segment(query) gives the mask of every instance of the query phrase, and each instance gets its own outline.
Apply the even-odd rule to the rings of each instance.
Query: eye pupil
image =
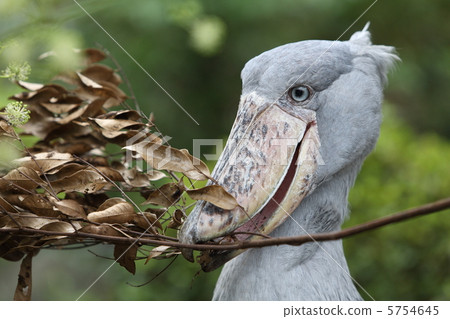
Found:
[[[308,99],[310,95],[310,92],[307,87],[303,86],[299,86],[291,89],[290,94],[291,98],[295,101],[298,102],[302,102]]]

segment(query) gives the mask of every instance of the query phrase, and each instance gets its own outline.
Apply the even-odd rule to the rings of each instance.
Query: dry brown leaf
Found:
[[[231,210],[239,206],[235,198],[229,193],[221,186],[217,185],[210,185],[202,188],[195,189],[191,190],[186,190],[186,192],[192,199],[197,200],[204,200],[210,202],[216,206],[227,210]]]
[[[90,145],[92,149],[93,148],[98,148],[104,145],[104,141],[102,141],[89,134],[82,136],[77,136],[69,135],[64,137],[65,142],[69,144],[76,144],[80,143]],[[58,147],[64,143],[58,143],[57,142],[56,147]]]
[[[126,172],[126,183],[131,186],[134,187],[138,188],[143,187],[151,187],[151,181],[146,174],[139,173],[134,169],[136,173],[131,172],[131,173]]]
[[[131,246],[127,244],[116,244],[114,247],[114,257],[118,263],[134,275],[136,270],[135,260],[136,258],[138,248],[135,244]]]
[[[105,200],[103,202],[98,208],[97,211],[100,211],[105,210],[117,204],[123,203],[127,203],[126,202],[123,198],[118,197],[114,197],[112,198],[108,198]]]
[[[21,250],[20,250],[16,248],[20,245],[20,241],[18,238],[10,236],[5,236],[0,245],[0,257],[6,260],[15,262],[21,260],[25,254],[25,252]]]
[[[84,210],[83,206],[76,201],[71,199],[57,200],[52,197],[48,198],[58,210],[65,215],[76,218],[86,219],[86,214]]]
[[[131,222],[137,216],[132,205],[121,198],[112,198],[107,201],[107,205],[104,204],[100,206],[98,211],[88,214],[87,219],[92,222],[103,223],[109,223],[111,224],[116,223],[120,224],[127,223]]]
[[[13,212],[15,212],[16,211],[13,206],[4,199],[2,195],[0,198],[0,211]],[[4,226],[1,223],[0,222],[0,227]],[[0,219],[2,218],[1,216]]]
[[[69,163],[56,167],[52,169],[47,172],[48,176],[49,181],[60,179],[64,177],[69,176],[73,174],[86,168],[85,166],[77,163]]]
[[[72,191],[76,191],[86,193],[93,193],[98,191],[105,187],[108,183],[99,173],[94,170],[90,169],[84,169],[79,171],[78,171],[73,174],[51,182],[51,186],[56,193],[59,193],[63,191],[67,192]]]
[[[53,98],[48,102],[40,102],[39,105],[44,107],[48,111],[53,113],[60,114],[66,113],[71,111],[82,104],[83,100],[73,95],[62,95],[57,98]]]
[[[118,138],[127,139],[131,138],[130,132],[128,131],[115,131],[105,130],[101,130],[101,133],[105,138],[110,139],[116,139]]]
[[[46,224],[53,222],[53,220],[45,218],[41,218],[34,214],[26,212],[21,212],[20,215],[14,214],[12,216],[17,223],[21,225],[21,227],[36,229],[40,229],[42,227]],[[17,224],[8,216],[5,216],[0,218],[0,225],[5,228],[18,228]]]
[[[127,141],[136,135],[140,133],[141,132],[137,130],[115,131],[110,131],[102,130],[104,131],[98,130],[102,132],[93,132],[98,134],[94,136],[99,139],[107,140],[107,142],[117,144],[121,146],[126,145]]]
[[[121,110],[119,111],[111,111],[102,115],[101,115],[96,118],[105,119],[114,119],[127,120],[136,121],[142,119],[141,115],[138,112],[134,110]]]
[[[209,170],[203,162],[193,165],[194,158],[185,150],[180,150],[166,146],[158,135],[150,132],[154,116],[146,123],[138,112],[133,110],[107,111],[111,107],[120,105],[127,97],[118,86],[121,80],[111,67],[93,64],[106,56],[100,51],[93,49],[82,51],[85,56],[86,68],[78,73],[73,72],[62,75],[60,79],[70,84],[65,87],[55,84],[45,85],[21,82],[21,86],[30,92],[17,93],[13,98],[27,104],[31,113],[31,119],[24,127],[24,132],[42,138],[28,151],[36,155],[37,165],[31,157],[18,159],[19,167],[11,171],[6,180],[0,178],[0,210],[7,211],[8,215],[0,213],[0,227],[19,227],[40,229],[66,233],[75,231],[72,224],[82,233],[90,233],[93,239],[98,235],[125,237],[120,229],[138,230],[142,228],[154,234],[163,233],[163,227],[157,218],[170,216],[166,209],[150,208],[143,213],[135,213],[132,205],[120,198],[110,198],[106,191],[112,187],[105,179],[122,182],[126,192],[137,187],[148,203],[166,206],[172,205],[178,201],[184,190],[184,184],[167,184],[155,191],[151,182],[168,176],[167,171],[181,172],[192,179],[206,179],[209,175]],[[63,245],[74,242],[71,236],[0,236],[0,256],[16,261],[29,251],[29,246],[37,247],[57,243]],[[126,168],[124,158],[116,155],[109,157],[104,150],[108,142],[124,146],[132,137],[137,145],[146,140],[140,152],[145,152],[155,171],[144,172]],[[118,261],[134,274],[137,246],[136,245]],[[28,194],[40,186],[46,189],[52,186],[57,193],[65,191],[65,200],[59,200],[46,194]],[[14,131],[6,121],[0,119],[0,136],[15,137]],[[161,247],[154,250],[150,257],[157,259],[179,253],[173,249],[166,251]],[[185,215],[178,209],[172,216],[171,227],[178,228]],[[109,224],[80,226],[80,221],[85,219],[97,223],[122,223],[113,227]],[[7,188],[8,178],[18,183],[23,188]],[[115,248],[116,258],[126,251],[127,245]],[[31,177],[22,179],[13,174],[27,171]],[[120,168],[110,163],[113,158],[120,158]],[[149,140],[158,150],[149,152]],[[97,239],[102,243],[109,239]],[[164,157],[169,151],[169,158]]]
[[[100,81],[96,84],[101,86],[96,88],[88,86],[83,86],[78,88],[74,91],[78,96],[84,100],[89,101],[93,101],[99,98],[106,99],[104,106],[107,109],[111,107],[116,106],[128,98],[123,91],[113,84],[104,81]]]
[[[78,230],[79,232],[84,233],[88,233],[97,235],[110,236],[114,236],[123,237],[123,234],[122,234],[118,231],[109,225],[86,225]]]
[[[133,187],[151,187],[151,181],[155,181],[167,177],[163,172],[152,170],[146,173],[141,173],[134,167],[130,169],[126,169],[124,165],[119,166],[117,163],[113,163],[113,167],[115,167],[121,174],[124,178],[127,184]]]
[[[10,98],[17,100],[26,101],[27,106],[33,105],[37,105],[42,102],[49,102],[57,100],[62,96],[67,94],[67,90],[63,87],[59,85],[55,84],[48,84],[35,91],[27,92],[23,92],[15,95]]]
[[[151,181],[156,181],[167,177],[167,175],[160,171],[152,170],[142,174],[145,176]]]
[[[173,214],[173,215],[171,220],[167,226],[168,228],[177,229],[182,225],[184,217],[184,215],[182,211],[177,209]]]
[[[186,176],[192,179],[197,180],[205,180],[210,178],[211,177],[210,172],[208,167],[204,162],[199,159],[192,156],[187,149],[181,149],[180,151],[184,153],[189,159],[190,161],[193,165],[194,169],[187,171],[183,172]]]
[[[148,256],[144,264],[146,264],[149,260],[157,257],[164,253],[167,249],[171,248],[171,246],[162,245],[157,247],[156,247],[151,251],[150,251]]]
[[[18,206],[35,214],[39,216],[53,217],[57,217],[61,214],[56,210],[53,205],[47,197],[43,195],[39,194],[12,194],[10,195],[4,195],[4,197],[10,204]]]
[[[179,150],[165,145],[161,145],[157,143],[146,141],[142,142],[124,147],[125,149],[137,152],[151,167],[160,170],[166,170],[180,172],[185,174],[189,174],[196,178],[205,179],[210,175],[206,165],[198,165],[199,173],[190,156],[186,151]]]
[[[12,138],[15,138],[15,134],[14,129],[6,120],[0,119],[0,136],[4,136]]]
[[[61,221],[56,221],[58,222],[52,222],[47,224],[40,228],[42,230],[52,231],[57,232],[67,233],[69,234],[75,232],[74,226],[77,230],[81,228],[81,227],[78,223],[74,222],[70,223]],[[67,238],[67,236],[59,235],[48,235],[50,236],[45,236],[41,239],[46,241],[51,240],[57,240]]]
[[[57,222],[52,222],[47,224],[40,228],[42,230],[46,230],[50,231],[59,232],[71,233],[75,232],[74,225],[77,229],[81,228],[78,223],[75,223],[71,224],[67,222],[59,221],[55,221]]]
[[[143,205],[152,204],[159,205],[165,207],[169,207],[175,204],[180,198],[183,191],[178,184],[174,183],[166,183],[156,190],[151,192],[146,201],[142,203]]]
[[[75,120],[76,119],[80,118],[86,111],[91,104],[89,104],[78,108],[78,109],[71,113],[65,116],[60,118],[56,118],[55,121],[58,124],[63,125],[68,124]]]
[[[81,85],[80,84],[80,81],[78,77],[75,72],[69,71],[64,72],[60,73],[53,77],[53,80],[58,80],[70,85],[77,86]]]
[[[124,182],[125,180],[121,174],[116,170],[112,168],[104,166],[98,166],[94,165],[97,169],[99,171],[106,177],[113,181],[117,181]]]
[[[55,149],[59,152],[64,153],[68,153],[80,156],[80,155],[84,154],[88,152],[97,146],[94,144],[87,143],[83,142],[77,142],[75,143],[58,143],[55,145]]]
[[[85,64],[90,64],[95,63],[101,61],[106,58],[106,54],[100,50],[93,48],[87,48],[89,49],[81,50],[81,52],[85,57]]]
[[[39,104],[42,102],[48,102],[52,99],[58,98],[61,94],[57,89],[50,87],[45,86],[41,89],[37,91],[24,92],[11,96],[10,99],[22,101],[26,104],[31,111],[35,111],[39,108],[41,108]]]
[[[93,80],[88,77],[84,75],[79,72],[76,72],[76,73],[83,84],[88,87],[95,88],[102,88],[104,87]]]
[[[80,103],[47,103],[43,102],[39,104],[41,105],[47,109],[49,111],[58,114],[67,113],[71,111],[80,106]]]
[[[160,136],[155,134],[148,132],[147,133],[142,135],[142,139],[138,139],[135,144],[140,143],[140,142],[146,140],[144,141],[149,141],[153,143],[162,145],[163,144],[163,140],[159,137]]]
[[[107,66],[99,64],[94,64],[96,65],[91,65],[82,71],[81,74],[82,74],[90,79],[94,81],[106,81],[111,83],[115,85],[119,85],[122,82],[120,76],[116,73],[115,73],[113,69]]]
[[[37,107],[31,104],[28,104],[28,109],[31,111],[30,116],[30,120],[24,125],[22,127],[24,130],[24,132],[40,138],[45,139],[48,134],[53,130],[59,126],[55,121],[53,116],[51,112],[47,111],[44,107]]]
[[[80,122],[73,121],[67,124],[59,125],[52,129],[50,133],[45,136],[45,141],[51,141],[55,139],[61,141],[61,138],[75,137],[80,136],[84,136],[92,132],[92,128],[84,125],[80,125]]]
[[[162,216],[167,213],[167,209],[163,208],[148,208],[144,211],[147,212],[149,212],[154,214],[156,215],[158,219]]]
[[[44,86],[44,84],[36,83],[32,83],[24,81],[19,81],[21,80],[17,81],[17,84],[23,88],[30,91],[37,91],[43,88]]]
[[[12,191],[17,192],[22,192],[25,190],[31,190],[36,188],[43,183],[36,171],[30,168],[24,167],[19,167],[14,169],[0,179],[0,192],[8,192]]]
[[[90,117],[94,117],[99,116],[107,112],[103,109],[107,107],[105,107],[105,104],[107,100],[100,98],[97,99],[89,103],[87,108],[80,118],[85,119],[86,119]],[[88,123],[84,124],[88,126]]]
[[[90,163],[91,165],[96,166],[108,166],[109,168],[109,163],[107,157],[103,157],[104,153],[100,150],[95,150],[99,152],[91,152],[92,156],[86,156],[85,155],[84,160]]]
[[[113,83],[107,81],[99,80],[98,83],[103,86],[103,89],[96,91],[100,91],[102,90],[109,95],[109,94],[113,94],[109,96],[115,98],[116,98],[120,104],[124,100],[128,99],[128,97],[118,86]]]
[[[137,129],[145,125],[144,123],[130,120],[112,119],[107,119],[89,118],[92,120],[103,129],[107,131],[119,131],[126,128],[135,129]]]
[[[133,223],[138,226],[144,229],[152,231],[154,233],[156,233],[155,227],[156,227],[162,230],[163,229],[161,223],[160,223],[156,214],[148,212],[144,212],[143,214],[136,214],[132,222]]]
[[[14,301],[31,301],[32,285],[32,260],[33,254],[29,253],[22,261],[20,268],[20,271],[18,277],[18,281],[15,292],[14,297]]]
[[[15,165],[30,168],[34,170],[39,173],[47,172],[66,163],[73,161],[74,159],[72,155],[68,153],[48,152],[44,152],[42,153],[34,154],[33,158],[29,156],[14,160],[13,163]]]
[[[71,113],[64,117],[55,120],[57,123],[63,125],[63,124],[67,124],[77,119],[82,118],[80,119],[96,116],[104,113],[103,107],[105,102],[105,99],[96,99],[88,104],[83,106],[79,108],[75,111]]]
[[[4,227],[9,228],[7,225],[12,222],[11,217],[9,216],[13,216],[16,214],[4,215],[2,213],[2,216],[0,216],[0,228]],[[0,197],[0,201],[2,201],[5,199],[1,198]],[[3,237],[3,233],[0,237],[0,239],[2,235]],[[17,225],[16,226],[17,228]]]

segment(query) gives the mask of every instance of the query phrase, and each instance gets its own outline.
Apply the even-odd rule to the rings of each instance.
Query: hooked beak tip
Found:
[[[226,146],[212,174],[215,180],[235,197],[238,206],[230,210],[220,209],[209,202],[197,205],[188,217],[180,230],[178,235],[180,243],[189,244],[203,243],[212,240],[220,244],[221,238],[234,232],[233,238],[239,240],[256,240],[254,233],[268,234],[282,223],[296,208],[307,194],[314,189],[313,179],[321,158],[319,153],[320,143],[315,115],[312,111],[301,116],[294,116],[277,106],[267,107],[267,103],[255,103],[254,97],[249,97],[241,107]],[[197,258],[204,271],[210,271],[219,267],[242,252],[244,250],[230,251],[207,250],[202,252]],[[193,249],[182,247],[181,252],[188,261],[194,262]]]
[[[183,226],[181,228],[178,233],[179,242],[183,244],[195,244],[196,242],[195,233],[196,235],[196,227],[194,227],[195,223],[192,223],[191,220],[187,220]],[[180,248],[180,250],[182,254],[185,259],[191,262],[194,262],[193,249],[191,248]]]
[[[193,249],[189,248],[180,248],[181,252],[184,258],[190,262],[194,263]]]

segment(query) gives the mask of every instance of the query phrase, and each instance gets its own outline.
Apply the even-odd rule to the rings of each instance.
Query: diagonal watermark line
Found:
[[[134,245],[141,239],[143,235],[147,233],[150,228],[154,226],[157,221],[169,210],[169,206],[163,214],[162,214],[152,223],[149,226],[145,231],[141,233],[141,235],[136,238],[135,241],[130,244],[127,249],[123,251],[121,255],[108,266],[91,284],[80,294],[78,298],[75,299],[75,301],[79,301],[100,279],[110,270],[112,266],[128,252],[130,248]],[[198,180],[196,180],[191,184],[193,188],[198,181]],[[162,195],[167,198],[165,199],[171,200],[168,198],[163,194]]]
[[[343,36],[347,31],[378,2],[378,0],[376,0],[373,2],[355,19],[337,39],[333,41],[331,45],[315,59],[313,63],[285,90],[268,108],[272,107],[286,92],[290,90],[295,83],[314,65],[319,61],[321,57],[329,51]],[[277,205],[279,207],[303,230],[327,255],[330,258],[338,265],[341,270],[349,276],[355,284],[359,287],[374,301],[376,301],[371,294],[357,281],[352,277],[350,273],[346,270],[333,258],[329,252],[324,249],[322,245],[318,242],[288,213],[284,209],[279,203],[275,202]],[[253,180],[254,183],[256,184],[269,195],[270,195],[260,184]],[[251,122],[243,135],[245,136],[251,126]],[[231,157],[238,148],[239,150],[238,144],[233,151]],[[242,139],[239,144],[244,140]],[[253,118],[252,122],[255,120]],[[268,109],[266,108],[264,111]]]
[[[307,69],[302,73],[300,75],[296,80],[292,82],[286,90],[268,107],[271,107],[290,90],[297,82],[299,80],[319,61],[321,57],[325,54],[344,36],[361,18],[363,16],[379,1],[375,0],[374,2],[365,9],[363,13],[362,13],[351,23],[349,27],[346,28],[337,39],[333,41],[331,45],[315,59],[313,63],[311,63]]]
[[[275,105],[295,84],[299,80],[310,70],[312,66],[313,66],[319,61],[321,57],[325,54],[344,36],[361,18],[363,16],[379,1],[376,0],[364,10],[345,30],[341,33],[337,39],[333,41],[331,45],[314,60],[304,72],[302,72],[298,78],[290,84],[288,88],[276,99],[264,110],[268,109]],[[245,136],[250,128],[252,126],[250,122],[247,129],[242,135]],[[242,143],[242,139],[232,152],[231,157],[238,148],[238,146]],[[259,116],[260,114],[255,115]],[[251,120],[254,121],[255,119]]]
[[[176,101],[141,65],[134,57],[130,54],[97,22],[95,18],[91,15],[75,0],[73,0],[85,13],[95,23],[121,48],[123,52],[127,54],[129,57],[148,76],[172,99],[198,126],[200,124]],[[284,91],[282,95],[273,102],[270,106],[272,106],[304,75],[325,53],[329,51],[340,38],[371,8],[375,5],[378,0],[375,0],[335,41],[331,44],[329,48],[322,53],[298,78],[288,89]],[[322,246],[319,242],[318,242],[288,213],[284,209],[277,201],[276,203],[306,234],[312,238],[312,239],[341,269],[374,301],[376,300],[365,290],[363,286],[354,279],[349,272],[344,269]],[[76,300],[77,301],[91,289],[116,262],[116,260],[95,280],[91,284]],[[122,258],[125,254],[146,232],[153,224],[148,227],[148,229],[144,232],[121,254],[118,259]],[[260,184],[254,181],[259,187],[268,193]],[[246,131],[244,135],[248,132]]]
[[[157,85],[176,105],[198,125],[200,125],[188,111],[168,92],[149,72],[129,53],[110,33],[76,0],[73,0],[79,7],[98,27],[118,46],[137,66]]]

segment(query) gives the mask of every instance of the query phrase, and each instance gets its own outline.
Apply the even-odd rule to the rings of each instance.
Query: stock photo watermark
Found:
[[[192,165],[199,166],[203,157],[206,161],[217,162],[224,153],[228,158],[227,165],[241,165],[243,160],[251,162],[261,166],[272,165],[286,166],[291,165],[295,152],[299,151],[299,143],[296,139],[290,138],[271,138],[265,148],[272,150],[270,160],[267,159],[267,154],[261,151],[262,146],[261,143],[267,143],[267,141],[259,142],[249,138],[244,138],[240,139],[192,139]],[[130,167],[134,166],[138,171],[150,170],[154,169],[146,164],[145,158],[152,158],[157,152],[160,159],[158,163],[161,166],[174,161],[178,160],[175,154],[177,150],[166,146],[172,137],[158,133],[151,133],[142,131],[126,141],[126,162]],[[325,164],[318,149],[317,143],[312,139],[305,136],[300,142],[301,146],[302,157],[298,156],[295,165],[299,165],[308,164],[308,161],[313,161],[319,166]],[[133,151],[132,146],[137,144],[145,146],[146,153],[145,156],[140,156]],[[206,147],[208,150],[208,154],[203,152]]]

